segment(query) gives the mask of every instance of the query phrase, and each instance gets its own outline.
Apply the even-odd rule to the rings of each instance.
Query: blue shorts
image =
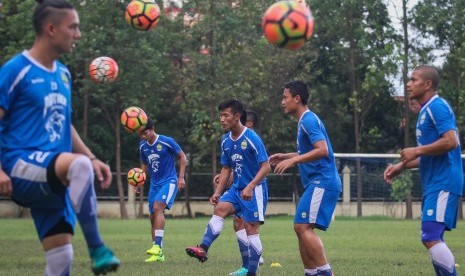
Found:
[[[422,203],[422,222],[433,221],[443,223],[448,231],[456,227],[457,217],[458,211],[458,207],[460,196],[443,190],[441,191],[432,192],[424,196]]]
[[[4,158],[2,164],[3,168],[12,180],[13,188],[13,193],[12,198],[17,204],[31,209],[31,214],[40,240],[43,240],[46,235],[56,224],[62,220],[68,223],[74,229],[76,217],[69,198],[68,188],[55,185],[50,185],[50,179],[47,178],[47,169],[49,165],[53,165],[52,161],[58,156],[59,152],[23,151],[10,158]]]
[[[148,201],[149,213],[154,215],[154,202],[162,202],[166,204],[166,209],[170,209],[175,200],[178,191],[177,182],[178,181],[177,177],[173,177],[158,185],[151,185],[150,187]]]
[[[268,198],[268,192],[266,183],[262,183],[254,188],[252,198],[249,202],[241,198],[241,193],[243,189],[238,189],[234,186],[232,187],[222,195],[219,201],[222,202],[228,202],[232,204],[234,208],[236,215],[243,218],[245,222],[264,222]]]
[[[325,231],[329,227],[340,193],[339,191],[329,190],[313,185],[309,185],[303,194],[297,207],[294,220],[294,224],[315,224],[315,227]]]

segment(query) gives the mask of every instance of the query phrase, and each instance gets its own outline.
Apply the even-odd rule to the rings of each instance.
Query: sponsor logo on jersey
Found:
[[[31,83],[34,84],[43,83],[46,81],[42,78],[37,78],[35,79],[31,79]]]

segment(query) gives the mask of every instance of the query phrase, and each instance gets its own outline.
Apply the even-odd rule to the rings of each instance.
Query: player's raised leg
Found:
[[[92,262],[92,269],[95,274],[105,273],[116,270],[120,264],[120,262],[109,248],[105,246],[100,236],[97,219],[97,204],[94,186],[94,170],[91,162],[89,158],[83,155],[67,153],[61,153],[55,160],[55,165],[56,177],[63,183],[69,184],[69,197],[84,235]]]
[[[218,203],[215,207],[214,214],[206,226],[206,230],[201,243],[197,246],[190,246],[185,249],[187,254],[192,257],[197,258],[200,262],[204,262],[208,260],[208,251],[214,241],[218,238],[221,233],[223,229],[224,222],[224,218],[234,213],[233,205],[229,202],[222,201]]]

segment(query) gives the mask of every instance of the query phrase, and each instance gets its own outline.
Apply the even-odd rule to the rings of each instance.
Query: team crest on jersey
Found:
[[[63,72],[61,72],[61,78],[62,82],[67,89],[70,89],[70,86],[69,81],[67,75]]]
[[[162,199],[166,199],[166,197],[168,196],[164,195],[163,194]]]
[[[243,141],[242,141],[241,145],[241,149],[245,150],[247,147],[247,141],[245,140]]]
[[[301,217],[305,219],[306,217],[307,219],[307,213],[306,212],[302,212],[301,215]]]
[[[427,215],[430,216],[432,216],[434,212],[434,210],[432,209],[428,209],[427,211]]]
[[[162,149],[162,145],[161,144],[157,144],[157,151],[161,151]]]
[[[254,217],[258,217],[258,212],[256,210],[254,213]]]

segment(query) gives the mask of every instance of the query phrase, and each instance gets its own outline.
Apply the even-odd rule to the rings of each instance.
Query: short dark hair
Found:
[[[289,89],[289,91],[292,95],[292,97],[300,96],[301,101],[303,105],[306,105],[308,101],[309,97],[309,92],[308,85],[304,83],[301,81],[291,81],[287,83],[284,86],[285,89]]]
[[[247,116],[247,121],[251,121],[253,125],[254,128],[256,128],[258,123],[258,115],[255,111],[251,110],[246,110]]]
[[[70,10],[74,10],[73,5],[64,0],[36,0],[37,4],[34,11],[33,18],[33,24],[35,32],[38,35],[42,34],[43,30],[43,26],[46,21],[50,19],[54,22],[56,22],[61,18],[63,14],[61,10],[67,9]]]
[[[144,131],[149,129],[153,129],[154,127],[154,122],[151,118],[147,118],[147,124],[143,127],[142,131]]]
[[[242,125],[245,125],[247,122],[248,115],[247,114],[245,110],[244,109],[241,113],[240,121]]]
[[[429,65],[420,65],[416,67],[415,66],[414,71],[421,71],[421,75],[423,79],[427,80],[431,80],[433,88],[436,90],[438,87],[440,80],[439,71],[435,66]]]
[[[220,112],[228,108],[231,108],[231,111],[234,113],[232,114],[236,114],[238,113],[242,115],[245,109],[244,106],[241,101],[240,101],[236,99],[228,99],[230,100],[226,100],[219,104],[218,109]]]

